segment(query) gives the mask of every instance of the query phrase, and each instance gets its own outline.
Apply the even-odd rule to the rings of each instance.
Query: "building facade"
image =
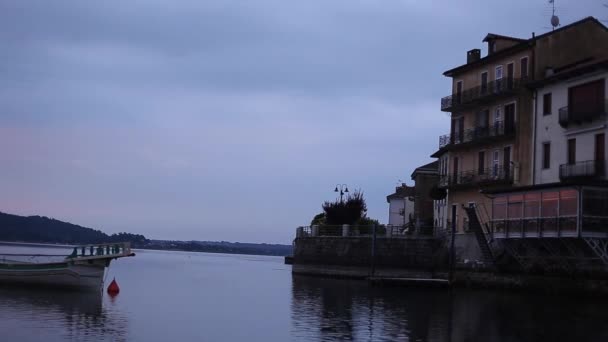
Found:
[[[395,192],[387,196],[387,201],[389,205],[389,217],[388,224],[394,226],[405,226],[409,221],[411,217],[413,221],[414,210],[415,190],[414,186],[410,187],[403,183],[402,185],[395,188]]]
[[[449,112],[451,117],[450,133],[439,138],[439,148],[432,156],[439,159],[440,186],[448,191],[446,228],[451,228],[454,221],[458,234],[469,231],[469,218],[464,207],[477,207],[480,221],[489,222],[492,216],[492,201],[487,192],[507,188],[531,186],[543,178],[555,179],[554,171],[536,172],[538,145],[548,138],[539,136],[553,133],[540,133],[541,127],[535,124],[536,105],[535,96],[541,96],[533,86],[574,65],[608,56],[608,49],[601,42],[606,41],[608,30],[595,18],[587,18],[542,35],[524,39],[488,34],[485,38],[488,54],[482,58],[480,50],[474,49],[467,52],[467,63],[447,71],[443,75],[452,78],[452,94],[441,99],[441,111]],[[559,126],[559,111],[563,98],[552,104]],[[583,145],[579,145],[581,158],[588,152]],[[563,144],[560,139],[555,148]]]

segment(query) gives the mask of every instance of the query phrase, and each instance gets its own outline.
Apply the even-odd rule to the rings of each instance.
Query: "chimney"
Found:
[[[480,59],[481,53],[480,49],[473,49],[467,52],[467,64],[473,63],[474,62]]]

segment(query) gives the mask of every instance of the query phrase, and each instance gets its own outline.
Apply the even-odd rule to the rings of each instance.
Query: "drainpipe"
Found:
[[[536,144],[537,138],[537,114],[538,102],[537,104],[538,93],[537,89],[535,89],[533,94],[534,107],[534,111],[533,116],[534,114],[533,127],[533,142],[532,146],[533,150],[532,167],[532,185],[536,185],[536,178],[535,180],[536,172],[536,160],[537,148]]]

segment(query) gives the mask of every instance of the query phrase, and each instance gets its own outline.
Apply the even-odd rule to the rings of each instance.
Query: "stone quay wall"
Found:
[[[379,237],[375,241],[370,237],[340,237],[321,236],[317,237],[299,237],[294,240],[294,265],[314,265],[337,266],[365,269],[369,269],[373,266],[378,269],[386,268],[403,269],[423,269],[428,270],[443,269],[447,266],[448,250],[444,240],[433,238],[393,238]]]

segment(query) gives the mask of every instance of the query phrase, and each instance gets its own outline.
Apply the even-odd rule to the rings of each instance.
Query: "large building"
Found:
[[[537,144],[535,140],[534,121],[536,110],[534,96],[539,96],[532,86],[574,65],[608,57],[607,39],[608,31],[599,21],[590,17],[547,33],[527,39],[509,37],[496,34],[488,34],[483,41],[487,43],[488,54],[482,58],[479,48],[467,52],[467,63],[447,71],[443,75],[452,78],[452,93],[441,100],[441,111],[449,112],[451,117],[450,133],[439,138],[439,149],[432,156],[439,159],[440,187],[448,190],[446,228],[450,228],[454,222],[458,233],[466,233],[469,229],[469,218],[464,207],[476,207],[484,223],[491,220],[492,212],[491,196],[484,192],[501,189],[533,185],[538,177],[542,177],[543,172],[535,172],[534,162]]]

